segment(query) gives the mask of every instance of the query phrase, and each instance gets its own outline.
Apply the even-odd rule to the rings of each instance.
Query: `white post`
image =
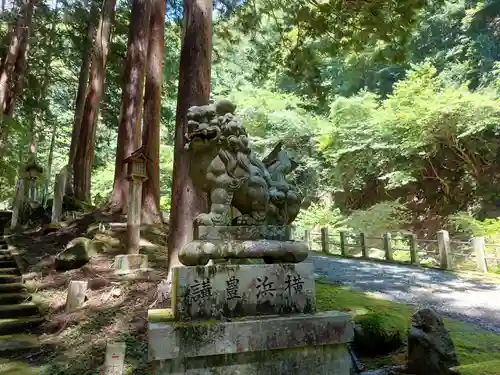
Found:
[[[72,280],[69,284],[67,296],[66,307],[66,311],[69,312],[73,311],[83,306],[85,299],[88,282],[86,281],[78,281]]]
[[[447,270],[452,270],[452,261],[451,256],[450,245],[449,232],[445,230],[441,230],[437,232],[437,236],[440,258],[440,268]]]
[[[128,239],[127,243],[128,249],[128,254],[139,254],[140,236],[141,216],[142,188],[143,180],[140,178],[132,177],[129,186],[129,199],[127,217],[127,233]]]
[[[126,347],[125,343],[119,342],[109,343],[107,345],[106,351],[105,366],[104,375],[123,375],[125,353],[126,351]]]
[[[51,221],[56,222],[60,221],[62,213],[63,205],[63,199],[65,194],[66,184],[67,175],[65,171],[63,171],[56,175],[54,187],[54,196],[52,208],[52,214]]]
[[[486,273],[488,272],[486,260],[485,255],[485,238],[483,237],[475,237],[472,239],[472,243],[473,249],[475,253],[478,270],[481,272]]]
[[[22,207],[23,207],[24,197],[24,180],[22,179],[18,179],[16,183],[16,195],[13,204],[13,210],[10,229],[13,230],[17,227],[18,222]]]

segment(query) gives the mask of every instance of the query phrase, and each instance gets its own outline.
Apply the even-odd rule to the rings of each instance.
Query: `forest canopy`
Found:
[[[464,212],[475,218],[496,217],[498,197],[500,50],[500,8],[495,1],[413,1],[274,0],[235,1],[214,1],[211,99],[230,98],[237,104],[257,151],[264,154],[280,139],[302,164],[295,172],[306,199],[305,209],[299,220],[309,224],[348,225],[346,218],[383,207],[387,225],[374,231],[406,228],[433,232]],[[41,188],[45,202],[51,198],[55,174],[68,164],[83,56],[94,56],[97,30],[106,30],[106,21],[110,24],[109,44],[86,68],[91,74],[103,64],[105,77],[93,86],[103,96],[95,113],[95,140],[89,162],[91,177],[88,188],[91,204],[98,206],[108,201],[116,178],[116,150],[121,115],[123,79],[126,67],[131,17],[131,2],[106,0],[93,2],[68,1],[3,3],[1,16],[2,64],[20,77],[9,91],[11,107],[4,106],[0,137],[0,198],[8,207],[13,201],[16,179],[30,156],[44,168]],[[180,1],[167,1],[164,25],[163,58],[160,111],[159,187],[161,210],[169,210],[172,181],[174,139],[181,44],[183,7]],[[9,41],[18,22],[24,22],[28,34],[19,35],[27,40],[25,60],[16,60],[8,67]],[[106,6],[114,11],[106,16]]]

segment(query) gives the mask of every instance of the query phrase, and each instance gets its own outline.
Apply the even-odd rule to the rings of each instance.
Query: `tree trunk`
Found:
[[[47,169],[45,175],[44,181],[43,198],[43,205],[45,206],[47,200],[49,183],[51,178],[53,161],[53,158],[55,142],[57,131],[57,123],[58,122],[54,121],[52,129],[52,132],[50,145],[47,165]]]
[[[91,176],[94,153],[95,136],[100,105],[103,93],[105,74],[105,69],[109,47],[109,41],[115,10],[116,0],[106,0],[103,5],[101,19],[100,19],[95,42],[91,68],[91,75],[90,88],[86,98],[83,116],[78,136],[77,135],[78,142],[73,165],[75,198],[82,201],[90,201]]]
[[[145,151],[151,160],[146,166],[148,178],[143,184],[142,222],[147,223],[160,222],[160,180],[159,161],[160,139],[161,101],[163,75],[164,45],[164,36],[166,4],[165,0],[152,0],[152,5],[150,21],[149,36],[148,55],[144,97],[144,123],[142,137],[142,142],[145,147]]]
[[[189,154],[184,149],[185,140],[184,136],[188,129],[186,116],[188,108],[194,105],[203,105],[208,104],[210,93],[212,38],[212,0],[184,0],[184,12],[183,37],[181,51],[178,95],[176,116],[175,146],[169,235],[168,244],[168,258],[169,268],[179,265],[178,256],[179,249],[192,239],[193,225],[193,219],[200,211],[206,209],[206,201],[203,194],[194,186],[189,176]]]
[[[26,64],[26,56],[28,49],[32,20],[33,10],[34,6],[32,0],[26,0],[20,8],[19,15],[15,25],[14,25],[10,42],[7,53],[0,70],[0,139],[5,142],[8,130],[4,122],[4,114],[12,115],[17,94],[20,92]]]
[[[68,165],[70,168],[73,166],[78,142],[78,138],[85,104],[89,78],[89,71],[91,56],[90,54],[94,33],[96,23],[94,18],[97,12],[97,1],[92,1],[85,38],[83,42],[82,61],[79,76],[78,86],[75,104],[75,111],[71,142],[68,161]]]
[[[133,0],[129,33],[128,48],[124,71],[124,77],[121,101],[120,120],[117,143],[115,166],[115,171],[113,191],[109,202],[110,208],[117,212],[126,212],[127,208],[128,189],[127,170],[124,160],[140,147],[142,108],[145,70],[147,57],[150,7],[150,0]]]

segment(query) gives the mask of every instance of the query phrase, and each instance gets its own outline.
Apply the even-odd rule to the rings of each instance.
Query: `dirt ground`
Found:
[[[26,362],[36,368],[40,366],[41,374],[53,375],[74,374],[101,374],[106,343],[114,340],[127,342],[126,374],[148,374],[147,351],[147,310],[155,305],[158,284],[166,275],[166,242],[167,228],[160,224],[146,227],[141,233],[141,252],[148,255],[149,266],[152,270],[139,279],[129,280],[113,275],[113,263],[115,255],[125,253],[125,232],[123,227],[115,228],[116,216],[97,213],[92,213],[72,221],[47,226],[16,234],[10,237],[10,242],[21,253],[26,264],[24,275],[28,289],[46,320],[38,332],[42,345],[39,350],[33,351],[27,358],[25,354],[13,355],[12,359]],[[73,238],[82,236],[93,239],[99,254],[81,268],[59,273],[54,266],[54,258]],[[71,313],[64,312],[68,284],[72,280],[88,280],[87,300],[83,308]]]

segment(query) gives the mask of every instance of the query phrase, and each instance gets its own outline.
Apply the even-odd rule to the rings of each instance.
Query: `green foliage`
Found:
[[[390,232],[395,232],[400,230],[409,224],[411,218],[410,213],[406,207],[398,201],[382,201],[384,202],[379,202],[365,210],[355,210],[349,217],[346,223],[348,227],[352,228],[353,232],[360,233],[365,233],[371,236],[380,236],[385,233]]]
[[[402,316],[382,314],[375,312],[370,312],[366,314],[356,316],[354,320],[356,324],[360,327],[359,333],[355,334],[354,343],[355,347],[362,353],[379,354],[377,353],[385,354],[401,346],[406,332],[407,323]]]

